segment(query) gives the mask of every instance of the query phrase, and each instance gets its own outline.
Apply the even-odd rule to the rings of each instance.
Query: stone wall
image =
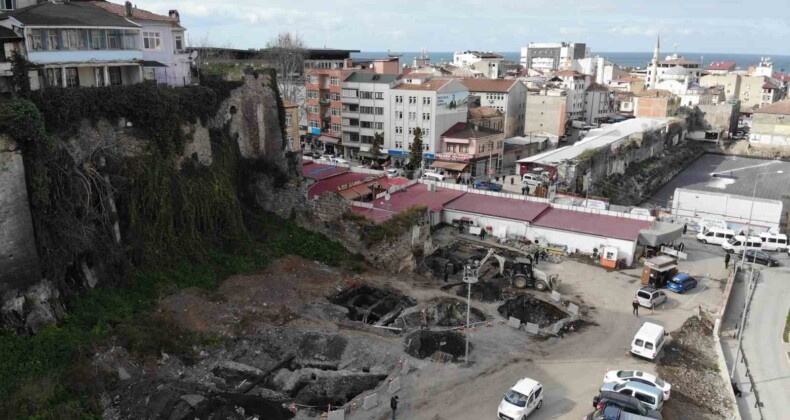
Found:
[[[722,137],[729,137],[729,133],[734,133],[737,129],[738,119],[740,107],[737,102],[733,104],[725,102],[715,105],[699,105],[698,108],[701,113],[700,129],[707,130],[712,130],[725,133]]]

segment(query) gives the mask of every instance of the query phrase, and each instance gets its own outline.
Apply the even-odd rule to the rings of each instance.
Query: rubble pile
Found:
[[[524,294],[511,299],[506,300],[497,310],[499,314],[506,318],[513,317],[518,319],[525,323],[530,323],[537,324],[542,328],[568,317],[570,316],[561,309],[554,305],[536,298],[530,294]]]
[[[695,315],[688,319],[680,329],[671,333],[672,339],[664,348],[664,355],[658,368],[659,377],[672,384],[672,404],[666,406],[665,414],[680,413],[684,414],[681,418],[726,418],[729,414],[729,402],[726,393],[730,384],[725,383],[719,372],[715,350],[715,343],[712,334],[712,323]]]
[[[416,301],[392,289],[381,289],[366,285],[360,285],[343,290],[327,299],[331,302],[349,309],[348,318],[355,321],[361,321],[365,323],[380,326],[391,325],[404,309],[415,305]]]
[[[393,326],[405,329],[411,329],[420,327],[421,316],[420,311],[424,309],[426,310],[428,326],[449,327],[459,327],[466,324],[466,317],[467,307],[466,302],[457,299],[447,298],[437,298],[430,301],[425,305],[415,306],[404,311],[393,324]],[[470,308],[470,322],[474,323],[483,321],[487,318],[483,312],[474,308]]]

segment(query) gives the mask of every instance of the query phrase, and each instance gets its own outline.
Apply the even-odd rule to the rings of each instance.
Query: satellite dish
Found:
[[[198,52],[196,51],[192,51],[190,54],[190,59],[193,59],[197,58],[198,54]]]

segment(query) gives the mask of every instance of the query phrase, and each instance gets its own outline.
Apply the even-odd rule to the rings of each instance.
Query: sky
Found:
[[[247,49],[262,47],[279,32],[297,32],[310,47],[357,49],[364,51],[452,51],[471,49],[503,52],[518,51],[530,42],[585,42],[594,52],[652,52],[656,35],[661,34],[662,50],[668,50],[678,43],[678,51],[697,51],[701,52],[790,55],[790,0],[765,0],[758,2],[738,0],[553,0],[446,0],[442,1],[396,0],[133,0],[137,7],[164,14],[170,9],[179,9],[182,23],[187,28],[190,45],[201,46],[209,45]]]

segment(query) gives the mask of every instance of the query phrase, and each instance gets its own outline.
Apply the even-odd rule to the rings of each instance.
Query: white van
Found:
[[[446,178],[446,176],[435,172],[426,172],[422,177],[423,180],[433,181],[444,182]]]
[[[544,179],[542,175],[534,173],[525,173],[522,177],[522,182],[523,184],[532,185],[539,185],[543,183]]]
[[[702,231],[697,234],[697,240],[705,244],[710,244],[721,245],[726,242],[730,239],[735,236],[735,232],[733,230],[716,227],[708,228],[710,227],[703,227]]]
[[[760,233],[760,238],[762,241],[762,249],[769,251],[777,251],[781,252],[788,249],[788,239],[787,235],[783,234],[772,233],[766,232]]]
[[[630,352],[635,355],[643,357],[651,360],[655,360],[656,356],[660,353],[666,341],[667,334],[665,330],[662,326],[648,322],[644,322],[632,340]]]
[[[337,158],[332,158],[332,162],[337,165],[350,165],[350,162],[347,160],[342,158],[336,157]]]
[[[499,406],[497,412],[497,419],[524,420],[534,411],[542,407],[543,401],[542,384],[530,378],[523,378],[516,383],[505,395]]]
[[[746,248],[753,249],[762,249],[762,242],[761,238],[752,236],[748,238],[748,243],[745,236],[741,235],[737,235],[722,244],[722,248],[728,253],[734,253],[739,254],[743,252]]]

